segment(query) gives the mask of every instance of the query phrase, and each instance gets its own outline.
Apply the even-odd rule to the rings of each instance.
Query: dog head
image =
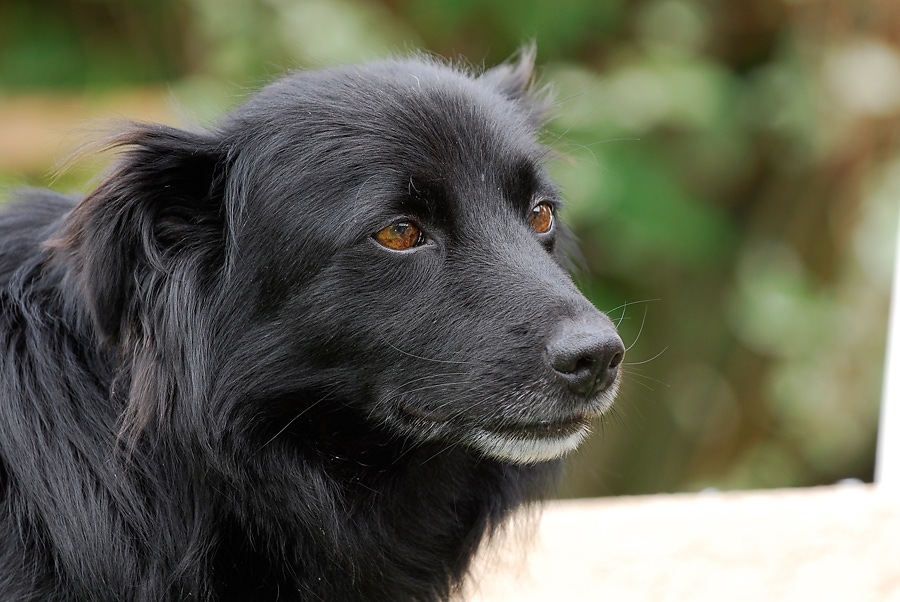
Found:
[[[538,141],[544,103],[530,88],[534,56],[526,50],[518,60],[475,76],[432,60],[412,59],[297,73],[264,88],[211,132],[199,134],[161,127],[139,127],[119,141],[131,148],[109,178],[74,210],[57,245],[69,262],[97,330],[123,356],[129,384],[126,424],[137,431],[170,415],[183,415],[182,424],[239,423],[260,436],[290,440],[292,432],[337,432],[347,420],[416,444],[462,445],[485,456],[521,464],[554,459],[575,448],[589,430],[589,420],[607,409],[615,396],[624,349],[611,321],[579,293],[562,265],[566,232],[559,219],[560,193],[543,169],[549,152]]]

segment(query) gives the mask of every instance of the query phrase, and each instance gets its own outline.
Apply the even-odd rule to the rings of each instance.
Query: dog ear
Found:
[[[527,109],[535,126],[540,127],[552,103],[548,87],[538,88],[534,87],[535,72],[536,46],[532,43],[522,47],[509,61],[487,70],[479,76],[479,80],[509,99],[518,102]]]
[[[513,100],[520,100],[527,97],[533,81],[536,56],[536,47],[533,43],[524,46],[508,61],[495,67],[486,70],[479,78],[483,82],[487,83],[497,91]]]
[[[221,260],[225,226],[223,207],[226,156],[217,140],[211,134],[197,134],[159,125],[140,125],[113,140],[110,146],[128,149],[111,174],[70,213],[58,237],[47,244],[54,253],[63,257],[69,273],[73,274],[86,302],[88,312],[102,335],[114,340],[118,338],[137,286],[149,286],[153,278],[170,273],[186,261],[212,257]]]

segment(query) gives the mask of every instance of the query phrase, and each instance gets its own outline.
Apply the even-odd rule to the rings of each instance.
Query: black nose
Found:
[[[608,320],[574,321],[564,322],[547,344],[547,359],[550,367],[565,380],[572,391],[580,396],[587,396],[607,389],[615,380],[625,352],[623,343]]]

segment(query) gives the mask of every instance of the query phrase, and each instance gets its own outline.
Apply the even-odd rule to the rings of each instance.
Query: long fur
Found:
[[[612,332],[607,320],[577,292],[561,266],[564,229],[542,238],[528,228],[527,216],[535,199],[559,199],[542,169],[545,150],[536,140],[545,103],[529,90],[534,55],[526,50],[517,61],[474,75],[429,59],[416,58],[293,74],[266,87],[211,132],[139,124],[113,141],[124,153],[107,178],[83,200],[39,190],[18,192],[0,219],[0,600],[47,602],[74,600],[440,600],[456,590],[478,545],[516,508],[540,496],[558,471],[558,458],[577,443],[585,429],[539,438],[517,426],[531,423],[552,430],[561,418],[593,416],[610,404],[615,386],[579,398],[546,366],[546,342],[565,323],[592,323]],[[370,235],[398,218],[412,216],[428,234],[427,243],[404,253],[381,248]]]

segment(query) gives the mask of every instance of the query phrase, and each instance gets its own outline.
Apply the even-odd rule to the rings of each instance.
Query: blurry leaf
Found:
[[[828,331],[821,326],[828,322],[834,311],[833,305],[826,294],[820,294],[812,287],[809,276],[794,253],[787,247],[780,245],[768,245],[763,243],[745,251],[740,259],[737,273],[738,281],[731,313],[735,327],[744,342],[766,355],[787,356],[805,353],[812,346],[821,345]]]
[[[638,29],[642,42],[652,49],[673,52],[681,54],[694,54],[701,50],[708,34],[709,18],[704,6],[698,3],[679,0],[659,0],[642,7],[638,16]]]
[[[599,165],[593,168],[596,188],[581,196],[582,200],[570,208],[570,222],[580,237],[588,243],[592,238],[608,248],[616,249],[617,269],[623,272],[656,263],[662,257],[666,263],[696,266],[719,262],[727,256],[734,243],[735,228],[728,218],[713,206],[698,200],[671,174],[662,161],[637,144],[604,147],[603,152],[597,151]],[[562,173],[563,177],[577,178],[579,174],[592,174],[583,165],[579,172]],[[576,187],[577,183],[563,179],[564,191]]]
[[[277,13],[276,26],[283,43],[295,60],[316,65],[351,62],[380,58],[406,50],[417,41],[411,32],[400,27],[379,4],[349,0],[305,0],[301,2],[290,0],[266,0]]]

